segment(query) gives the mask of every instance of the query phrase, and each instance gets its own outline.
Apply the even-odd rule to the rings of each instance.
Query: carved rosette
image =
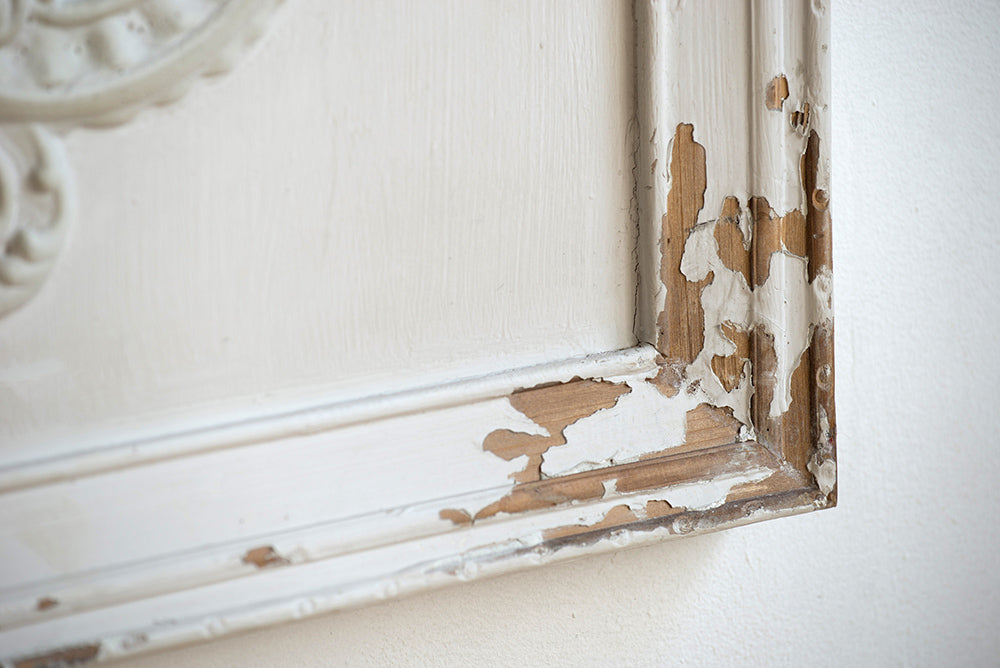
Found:
[[[126,122],[145,107],[176,101],[200,77],[221,74],[232,68],[240,54],[261,34],[265,20],[280,0],[0,0],[0,244],[0,317],[28,300],[40,287],[60,251],[74,208],[73,178],[59,135],[77,126],[109,126]]]

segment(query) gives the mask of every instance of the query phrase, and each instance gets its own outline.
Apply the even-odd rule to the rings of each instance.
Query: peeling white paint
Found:
[[[103,447],[83,448],[72,456],[31,461],[17,465],[0,467],[0,492],[176,458],[294,437],[306,436],[379,419],[407,415],[423,411],[434,411],[493,398],[502,398],[519,389],[554,382],[567,382],[574,378],[626,378],[635,373],[648,373],[656,369],[656,350],[650,345],[641,345],[634,348],[587,356],[428,386],[419,386],[392,393],[369,396],[279,413],[259,415],[253,418],[183,430],[128,442],[107,444]]]
[[[807,464],[807,468],[816,481],[817,485],[824,496],[829,496],[837,484],[837,469],[836,462],[831,456],[828,439],[831,437],[830,432],[831,427],[827,411],[821,406],[818,411],[818,415],[820,435],[819,442],[815,451]]]
[[[652,384],[646,381],[651,375],[628,378],[627,383],[632,391],[621,396],[613,407],[601,410],[570,425],[563,432],[567,444],[550,448],[543,456],[541,471],[544,476],[554,477],[636,461],[643,455],[682,445],[686,439],[686,414],[705,399],[698,393],[680,392],[673,397],[667,398]]]
[[[752,310],[752,294],[742,273],[730,269],[720,260],[718,243],[714,235],[717,222],[713,220],[695,228],[688,237],[681,262],[681,271],[688,280],[695,282],[704,280],[711,272],[714,276],[712,283],[702,290],[701,299],[705,324],[703,349],[687,369],[688,379],[699,381],[699,388],[705,395],[705,401],[713,405],[730,407],[735,418],[744,425],[751,425],[750,408],[752,384],[749,364],[744,365],[744,372],[738,385],[731,391],[727,391],[710,367],[714,356],[728,356],[735,351],[735,346],[724,334],[721,325],[727,321],[744,331],[749,329]]]
[[[813,45],[825,39],[817,26],[828,20],[828,11],[813,4],[709,5],[692,12],[684,3],[672,3],[657,11],[647,3],[637,3],[637,19],[650,26],[648,39],[656,43],[656,60],[639,68],[639,76],[651,92],[639,102],[642,135],[650,140],[639,144],[644,189],[640,204],[641,238],[658,240],[670,185],[668,141],[679,123],[693,124],[694,138],[705,150],[706,187],[697,225],[686,242],[680,271],[691,281],[699,281],[713,271],[714,282],[701,292],[705,315],[704,350],[686,371],[689,382],[697,381],[711,404],[730,407],[738,421],[750,427],[749,409],[752,386],[744,383],[728,393],[711,371],[711,357],[731,353],[733,348],[718,326],[727,320],[747,331],[755,325],[764,327],[776,338],[777,386],[768,411],[773,418],[784,413],[790,405],[790,380],[815,325],[829,320],[830,273],[815,280],[810,300],[801,293],[810,289],[789,256],[773,262],[768,281],[754,296],[742,275],[723,266],[714,237],[715,218],[726,197],[735,196],[745,207],[739,222],[745,241],[750,239],[752,217],[745,206],[751,196],[763,196],[779,213],[806,208],[799,164],[810,132],[815,130],[821,142],[828,141],[827,113],[829,84],[825,55],[803,59],[800,54],[812,54]],[[749,67],[706,69],[693,54],[690,36],[716,29],[719,24],[772,26],[735,36],[715,46],[717,56],[728,62],[745,62],[750,53]],[[639,320],[648,341],[655,316],[664,306],[658,262],[642,257],[644,307],[651,312]],[[780,111],[767,110],[764,97],[768,81],[783,73],[790,91]],[[821,143],[815,187],[828,191],[829,146]],[[790,122],[792,113],[810,104],[809,124],[794,127]],[[717,91],[726,101],[676,94],[688,89]],[[729,113],[734,97],[743,102],[740,113]],[[797,305],[783,305],[784,297],[796,300]],[[788,26],[810,26],[802,30],[790,30]],[[735,160],[732,156],[748,156],[749,160]],[[669,71],[672,87],[663,73]]]
[[[527,466],[529,459],[528,455],[520,455],[508,461],[484,449],[482,445],[488,434],[497,429],[504,429],[530,435],[547,437],[551,435],[549,431],[526,416],[511,405],[509,398],[502,398],[466,407],[491,405],[496,408],[495,415],[484,421],[475,420],[480,426],[479,432],[465,441],[478,455],[480,465],[484,471],[494,471],[497,478],[496,485],[502,485],[506,482],[511,488],[515,485],[511,477],[522,470]]]
[[[833,490],[837,482],[837,469],[836,462],[832,459],[820,457],[819,453],[815,453],[808,463],[807,468],[814,477],[819,488],[824,496],[828,496]]]
[[[718,476],[709,481],[701,481],[694,483],[671,486],[660,491],[660,496],[675,508],[684,508],[690,510],[707,510],[719,507],[725,503],[731,491],[737,486],[759,482],[773,475],[774,469],[760,468],[746,473]]]
[[[153,432],[116,431],[114,442],[93,431],[81,457],[12,459],[0,474],[9,515],[28,536],[13,528],[1,537],[32,553],[25,562],[68,542],[84,549],[63,552],[71,562],[5,587],[21,606],[0,623],[0,647],[20,654],[49,646],[54,637],[69,645],[101,639],[101,658],[208,637],[515,568],[677,534],[720,529],[719,516],[688,512],[673,524],[650,531],[615,530],[595,544],[581,543],[557,551],[544,542],[551,529],[599,523],[615,505],[627,505],[641,520],[651,499],[689,510],[719,508],[738,485],[766,479],[770,470],[758,469],[629,496],[620,494],[615,481],[604,482],[602,499],[457,525],[439,515],[441,508],[481,508],[511,490],[510,473],[525,467],[524,456],[508,462],[482,450],[482,440],[495,428],[545,436],[549,432],[514,410],[505,395],[516,389],[580,378],[617,378],[631,389],[618,403],[567,428],[568,444],[545,453],[547,471],[571,472],[634,461],[648,452],[685,443],[687,413],[702,402],[733,409],[743,440],[755,437],[749,421],[749,368],[737,388],[727,393],[711,371],[711,357],[734,351],[719,325],[775,327],[781,375],[791,376],[809,327],[829,318],[829,275],[799,286],[805,260],[785,254],[772,260],[774,284],[752,294],[741,276],[720,264],[711,218],[726,195],[764,194],[781,210],[801,205],[793,165],[800,152],[803,129],[776,134],[771,126],[788,122],[783,114],[753,118],[749,132],[742,93],[755,90],[761,68],[705,67],[706,63],[732,64],[774,42],[779,66],[788,73],[796,104],[816,99],[812,124],[821,119],[820,91],[806,90],[808,78],[781,60],[798,48],[784,48],[809,34],[796,18],[780,24],[788,39],[771,36],[774,6],[693,7],[692,3],[643,3],[635,10],[657,16],[649,30],[638,20],[656,82],[640,95],[657,99],[647,145],[655,156],[648,170],[659,185],[649,188],[654,202],[665,202],[669,148],[662,150],[678,121],[693,123],[698,141],[705,141],[709,173],[706,203],[681,265],[685,275],[716,275],[701,297],[706,314],[705,345],[675,397],[666,398],[648,381],[656,371],[651,347],[459,382],[443,375],[392,384],[393,393],[372,395],[368,389],[316,398],[317,404],[271,404],[271,414],[213,415]],[[640,340],[649,341],[667,294],[655,274],[660,206],[645,207],[637,257],[644,276],[639,301],[655,303],[638,314]],[[772,317],[789,283],[809,309],[804,327]],[[291,562],[287,567],[257,570],[240,563],[241,553],[266,544]],[[744,511],[732,524],[807,510],[803,505],[774,511],[736,502],[724,510]],[[62,605],[40,621],[29,596],[45,592]],[[812,469],[820,488],[834,484],[836,470],[817,456]],[[706,58],[680,57],[682,44],[696,44]],[[0,572],[0,581],[25,565],[19,556]],[[50,501],[55,497],[77,507],[64,513]],[[784,394],[776,393],[777,409],[788,408]],[[504,341],[504,328],[483,328]],[[800,2],[787,15],[810,10]],[[746,235],[750,217],[743,215],[740,228]],[[731,468],[753,465],[736,459]],[[785,484],[779,475],[768,486]]]
[[[83,644],[99,636],[102,640],[102,660],[221,635],[430,588],[454,581],[488,576],[533,565],[659,540],[670,536],[695,534],[719,528],[712,522],[657,526],[648,530],[620,529],[602,541],[566,545],[555,549],[544,546],[546,532],[553,528],[597,524],[617,505],[627,505],[642,519],[648,502],[665,499],[660,490],[598,501],[592,504],[565,507],[546,512],[512,516],[509,521],[477,523],[475,529],[451,531],[422,537],[417,548],[409,541],[395,541],[365,550],[353,550],[336,556],[282,568],[256,570],[253,576],[182,589],[168,595],[150,596],[91,609],[84,614],[52,618],[40,623],[0,629],[0,645],[17,656],[51,644],[51,638],[59,638],[67,646]],[[763,510],[747,514],[729,525],[802,512],[807,508]],[[313,537],[328,533],[328,528],[312,528]],[[130,620],[125,631],[120,620]]]
[[[775,378],[776,384],[769,410],[769,416],[775,418],[785,413],[791,405],[791,377],[798,366],[802,355],[809,345],[814,324],[812,317],[818,310],[814,304],[814,293],[808,281],[807,260],[783,251],[775,251],[770,258],[770,272],[764,284],[754,291],[754,326],[761,326],[774,337],[774,350],[776,358]]]
[[[730,408],[749,436],[753,427],[749,409],[753,390],[750,361],[744,364],[744,371],[737,386],[728,392],[711,368],[712,357],[733,355],[736,346],[725,335],[721,326],[727,322],[744,331],[760,326],[774,337],[775,387],[768,414],[774,418],[786,413],[792,403],[791,379],[809,345],[814,327],[831,321],[830,271],[826,270],[809,283],[807,260],[780,249],[771,254],[768,278],[762,286],[752,291],[741,272],[733,271],[722,262],[714,232],[717,220],[696,226],[687,239],[680,269],[688,281],[701,282],[711,273],[715,278],[702,290],[701,301],[705,319],[704,346],[695,360],[686,369],[686,385],[673,397],[667,398],[650,384],[632,378],[626,381],[632,390],[613,406],[582,419],[563,430],[567,444],[551,448],[543,455],[542,475],[553,477],[635,461],[643,455],[682,445],[686,438],[686,413],[702,403]]]
[[[808,280],[808,264],[806,259],[781,250],[772,253],[768,278],[762,286],[752,291],[742,274],[726,267],[719,256],[718,243],[714,235],[716,220],[695,227],[687,239],[681,265],[682,272],[690,282],[703,281],[712,271],[714,280],[702,290],[701,302],[705,317],[704,348],[687,370],[689,378],[701,380],[701,388],[713,405],[731,407],[736,418],[743,424],[750,424],[749,409],[752,386],[743,382],[749,375],[748,368],[739,386],[727,392],[710,367],[713,356],[729,356],[736,348],[724,334],[721,325],[727,321],[745,331],[759,325],[774,337],[776,362],[776,386],[769,409],[770,417],[778,417],[787,411],[791,403],[791,378],[811,340],[813,327],[830,322],[832,317],[831,291],[832,281],[830,272],[824,269],[811,284]]]

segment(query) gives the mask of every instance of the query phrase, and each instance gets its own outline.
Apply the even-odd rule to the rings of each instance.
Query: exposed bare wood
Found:
[[[720,326],[724,334],[737,348],[731,355],[725,357],[716,355],[712,358],[711,366],[713,371],[728,393],[738,386],[743,376],[745,364],[750,359],[750,336],[748,332],[730,322],[725,322]]]
[[[759,494],[759,488],[747,493],[741,490],[731,495],[728,502],[716,508],[701,511],[661,512],[647,519],[623,525],[592,527],[576,527],[576,531],[567,531],[565,536],[551,538],[546,545],[548,549],[557,550],[566,545],[583,546],[595,544],[614,534],[625,532],[649,532],[661,529],[674,536],[703,533],[755,521],[770,514],[782,514],[793,508],[813,508],[820,500],[818,492],[813,488],[789,483],[788,479],[779,479],[770,486],[769,493]]]
[[[745,237],[740,225],[742,213],[739,201],[736,197],[730,196],[724,200],[719,218],[715,227],[714,234],[718,247],[719,257],[725,266],[730,269],[741,273],[749,286],[750,282],[750,240]]]
[[[752,400],[752,410],[759,440],[768,445],[779,455],[798,470],[804,472],[813,449],[811,435],[811,407],[809,381],[809,349],[804,353],[791,378],[791,391],[792,401],[787,411],[776,417],[770,417],[770,407],[777,384],[776,373],[777,362],[774,350],[775,343],[772,334],[759,327],[751,333],[751,345],[753,354],[755,391]]]
[[[90,662],[98,657],[100,650],[100,644],[88,644],[68,648],[57,651],[20,659],[14,663],[15,668],[55,668],[72,666]]]
[[[770,110],[777,111],[781,110],[785,99],[787,99],[789,92],[787,79],[784,75],[780,75],[773,78],[768,84],[765,93],[765,101],[766,107]]]
[[[805,216],[797,208],[782,216],[778,216],[764,197],[752,197],[749,205],[753,216],[753,252],[751,266],[754,287],[762,286],[769,276],[771,256],[776,251],[784,251],[799,257],[807,257],[808,253],[806,222]]]
[[[816,449],[814,462],[836,462],[836,420],[834,398],[835,377],[833,323],[822,323],[815,328],[809,352],[809,388],[811,392],[811,441]],[[801,177],[807,204],[806,216],[809,239],[809,254],[808,273],[810,281],[822,280],[821,273],[832,271],[832,244],[828,192],[817,188],[816,184],[820,154],[820,139],[816,131],[811,131],[801,162]],[[830,504],[836,504],[836,487],[828,495]]]
[[[529,456],[529,462],[524,470],[513,475],[513,479],[520,484],[541,479],[540,469],[543,454],[549,449],[566,443],[563,432],[567,426],[600,410],[614,406],[620,396],[631,391],[627,385],[595,380],[575,380],[570,382],[527,389],[514,393],[510,398],[511,405],[549,432],[550,436],[539,436],[503,429],[492,432],[484,440],[483,449],[509,461],[521,456]]]
[[[791,377],[791,405],[781,416],[770,416],[769,406],[775,390],[776,360],[773,335],[757,327],[751,336],[754,373],[753,415],[759,438],[771,446],[799,470],[805,471],[815,446],[823,440],[819,434],[821,410],[825,422],[827,406],[832,412],[832,337],[822,333],[817,339],[815,332],[811,332],[812,345],[802,354]],[[808,280],[813,283],[824,269],[829,270],[830,256],[828,193],[815,188],[819,157],[819,139],[816,131],[811,131],[799,167],[799,173],[805,205],[805,213],[797,209],[778,216],[763,197],[750,198],[750,207],[754,221],[751,272],[754,287],[763,286],[770,274],[770,263],[774,253],[783,252],[808,260]],[[819,393],[817,378],[829,375],[830,392]],[[816,351],[817,342],[825,349]],[[826,324],[820,322],[819,328],[827,328]]]
[[[820,139],[816,131],[811,131],[800,164],[800,171],[803,189],[806,196],[806,223],[808,234],[809,281],[814,281],[823,269],[832,270],[832,243],[830,223],[829,196],[827,192],[816,187],[818,165],[820,158]]]
[[[734,507],[746,517],[763,510],[773,504],[773,499],[791,493],[798,495],[803,494],[812,501],[818,497],[813,488],[804,486],[802,477],[780,470],[761,481],[742,483],[734,486],[725,497],[725,501],[717,508],[698,510],[672,506],[668,501],[661,499],[650,499],[636,509],[628,504],[616,505],[597,523],[567,525],[547,531],[545,537],[550,540],[600,531],[648,530],[658,524],[649,521],[672,517],[685,517],[686,521],[710,526],[716,517],[729,515]],[[678,528],[684,530],[683,522]]]
[[[552,528],[545,531],[544,535],[546,539],[560,538],[597,529],[612,528],[633,523],[640,520],[634,511],[627,505],[622,504],[614,507],[597,523],[589,525],[572,525]]]
[[[704,195],[707,183],[705,150],[694,138],[694,125],[681,123],[676,127],[672,144],[670,170],[671,185],[667,200],[667,209],[662,220],[661,253],[662,257],[660,275],[667,292],[666,305],[659,318],[658,350],[665,356],[667,364],[685,366],[693,361],[704,345],[704,314],[700,300],[702,288],[711,283],[712,274],[697,283],[688,281],[681,270],[681,262],[688,236],[697,223],[698,215],[704,204]]]
[[[246,552],[242,559],[243,563],[255,566],[258,568],[263,568],[287,565],[289,561],[277,553],[272,546],[264,546],[252,549]]]
[[[513,514],[554,507],[563,504],[601,498],[606,492],[605,483],[614,482],[617,492],[630,493],[696,481],[745,470],[749,467],[780,469],[780,462],[769,450],[754,442],[745,442],[712,447],[704,447],[693,451],[534,482],[518,485],[506,496],[477,513],[474,519],[479,520],[501,513]]]
[[[467,511],[449,508],[439,511],[439,517],[444,520],[450,521],[457,525],[471,524],[473,520]]]
[[[720,408],[703,403],[687,412],[686,417],[686,438],[684,444],[666,451],[652,452],[642,457],[643,460],[654,459],[668,455],[673,455],[701,450],[707,448],[735,443],[738,439],[741,424],[732,415],[731,411],[727,408]]]
[[[633,464],[600,468],[597,472],[584,473],[518,484],[507,495],[477,512],[472,519],[466,510],[448,508],[440,512],[440,517],[456,524],[462,524],[489,517],[501,512],[510,514],[577,501],[598,498],[605,492],[604,483],[615,478],[619,471],[626,471],[625,478],[619,480],[620,489],[629,488],[646,474],[635,473]],[[660,461],[663,457],[703,451],[709,448],[733,444],[738,440],[740,423],[733,418],[729,410],[703,404],[687,412],[686,418],[686,440],[684,444],[664,452],[652,452],[642,457],[640,461]],[[526,436],[515,432],[509,432],[511,436]],[[536,437],[529,443],[536,443],[543,437]]]
[[[648,381],[658,389],[665,397],[670,398],[677,395],[683,376],[683,370],[678,363],[671,364],[661,359],[659,369],[656,375]]]
[[[808,102],[803,104],[802,109],[794,111],[790,115],[790,123],[794,129],[795,128],[801,131],[808,127],[810,112],[810,105]]]

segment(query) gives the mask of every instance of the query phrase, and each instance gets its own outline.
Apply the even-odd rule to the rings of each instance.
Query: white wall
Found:
[[[844,1],[833,6],[834,187],[840,477],[839,509],[527,572],[125,662],[125,666],[523,665],[996,665],[1000,652],[1000,582],[995,551],[1000,545],[994,509],[1000,498],[1000,433],[995,424],[1000,360],[992,347],[1000,340],[1000,279],[994,262],[1000,247],[1000,210],[994,200],[1000,171],[1000,134],[991,116],[1000,106],[1000,3],[923,1],[906,5]]]

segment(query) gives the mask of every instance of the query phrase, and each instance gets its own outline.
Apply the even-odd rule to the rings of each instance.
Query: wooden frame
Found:
[[[636,178],[641,231],[635,348],[206,429],[0,470],[0,504],[8,537],[46,517],[49,539],[93,552],[93,568],[6,588],[0,597],[0,653],[10,665],[29,666],[104,659],[191,641],[535,564],[833,506],[836,500],[829,195],[827,13],[821,2],[732,2],[674,8],[642,0],[635,3],[638,75]],[[174,70],[105,82],[105,94],[70,100],[0,91],[0,115],[16,165],[49,165],[53,241],[31,249],[31,229],[2,256],[6,309],[26,302],[55,258],[72,182],[54,127],[119,121],[201,72],[200,59],[180,51],[165,58]],[[222,52],[259,30],[270,8],[231,1],[219,24],[192,37],[191,49]],[[102,512],[108,503],[140,489],[146,501],[115,513]],[[74,529],[81,512],[89,521],[86,534]],[[290,513],[299,520],[291,530],[280,519]],[[58,503],[71,503],[76,512],[57,513]]]

